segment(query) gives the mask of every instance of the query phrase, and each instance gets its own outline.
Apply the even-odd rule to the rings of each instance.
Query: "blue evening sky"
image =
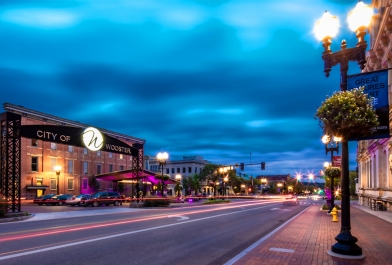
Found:
[[[339,90],[340,74],[339,66],[334,67],[328,79],[323,74],[322,45],[313,35],[314,24],[326,10],[339,18],[341,27],[337,37],[333,40],[332,51],[338,51],[342,39],[346,39],[350,48],[356,44],[355,34],[349,31],[346,20],[349,11],[355,7],[357,0],[120,0],[1,0],[0,5],[0,60],[1,102],[6,102],[99,127],[145,139],[145,154],[153,156],[162,151],[168,152],[170,159],[180,159],[184,156],[199,155],[214,163],[226,164],[266,162],[266,171],[261,171],[259,166],[246,166],[243,173],[255,175],[274,174],[319,173],[325,161],[329,160],[321,140],[322,132],[313,115],[327,95]],[[356,168],[356,141],[350,144],[350,170]],[[359,67],[354,63],[350,65],[350,74],[359,73]]]

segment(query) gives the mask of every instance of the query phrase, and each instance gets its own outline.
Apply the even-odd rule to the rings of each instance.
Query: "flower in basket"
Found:
[[[379,124],[377,115],[372,104],[374,98],[369,98],[364,92],[364,86],[347,91],[342,91],[336,92],[325,100],[318,109],[315,115],[319,120],[320,125],[325,135],[333,135],[343,137],[345,140],[358,138],[368,136],[374,133],[375,127]]]

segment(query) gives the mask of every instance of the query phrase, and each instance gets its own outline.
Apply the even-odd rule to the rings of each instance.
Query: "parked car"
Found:
[[[44,204],[49,205],[51,204],[51,201],[50,201],[53,196],[55,196],[55,194],[46,194],[48,195],[44,195],[34,199],[33,202],[34,204],[38,204],[40,206]]]
[[[71,194],[59,194],[61,195],[57,195],[53,196],[50,200],[47,201],[50,201],[51,205],[57,205],[62,206],[60,205],[65,205],[65,201],[69,198],[73,197],[72,196]]]
[[[115,206],[122,204],[122,199],[119,193],[115,192],[97,192],[89,197],[89,198],[85,200],[85,202],[84,206],[88,206],[91,205],[94,207],[96,207],[103,204],[107,206],[111,204]]]
[[[85,204],[86,199],[87,199],[91,196],[88,194],[79,194],[79,195],[68,198],[65,202],[66,205],[74,206],[76,205],[80,206]]]

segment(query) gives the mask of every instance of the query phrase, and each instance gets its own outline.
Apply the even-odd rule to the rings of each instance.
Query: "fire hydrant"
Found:
[[[334,222],[338,222],[338,220],[337,215],[338,217],[338,212],[336,208],[337,207],[334,207],[331,212],[332,213],[330,213],[332,217],[332,221]]]

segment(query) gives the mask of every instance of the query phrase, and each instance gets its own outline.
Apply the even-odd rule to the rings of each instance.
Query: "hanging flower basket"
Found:
[[[372,105],[373,99],[368,97],[364,92],[364,87],[360,87],[352,90],[335,92],[332,96],[327,98],[318,109],[315,115],[315,119],[319,119],[320,125],[325,135],[332,135],[341,137],[346,140],[369,136],[375,131],[375,127],[379,124],[377,115]]]
[[[341,169],[338,167],[329,167],[325,169],[325,175],[329,178],[336,178],[341,176]]]

